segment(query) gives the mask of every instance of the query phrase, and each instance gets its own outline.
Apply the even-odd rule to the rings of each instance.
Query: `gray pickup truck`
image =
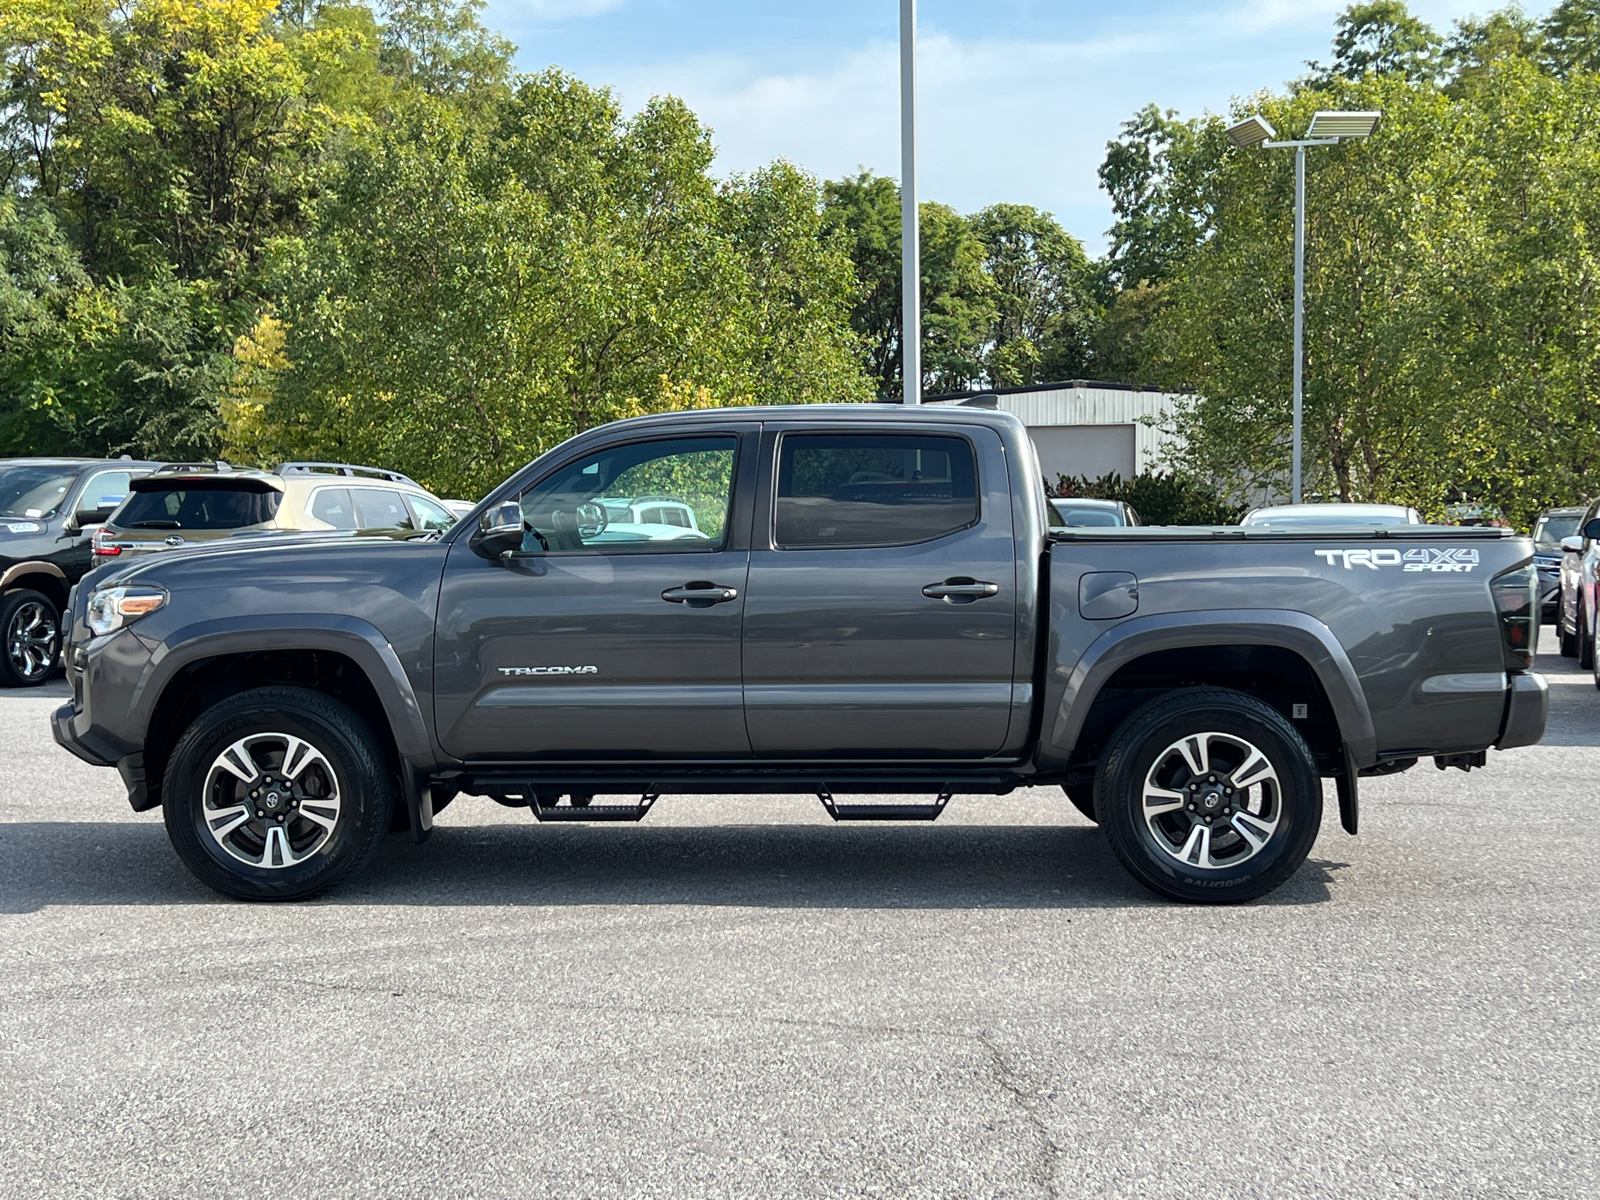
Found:
[[[1531,745],[1543,735],[1548,693],[1531,665],[1538,610],[1530,541],[1492,529],[1055,528],[1025,427],[1006,413],[946,407],[822,406],[692,412],[636,419],[584,432],[521,470],[453,528],[429,542],[301,540],[202,547],[99,568],[74,591],[66,659],[73,699],[53,716],[57,741],[89,763],[118,767],[136,811],[162,805],[172,845],[200,880],[235,897],[285,900],[316,894],[357,869],[391,828],[426,838],[438,809],[465,792],[528,808],[537,820],[639,820],[662,793],[812,793],[837,820],[934,820],[950,798],[1049,785],[1099,824],[1130,873],[1159,894],[1191,902],[1240,902],[1274,889],[1304,861],[1323,821],[1323,778],[1334,779],[1344,829],[1357,832],[1359,779],[1433,759],[1440,768],[1484,766],[1487,748]],[[909,793],[925,803],[871,802]]]

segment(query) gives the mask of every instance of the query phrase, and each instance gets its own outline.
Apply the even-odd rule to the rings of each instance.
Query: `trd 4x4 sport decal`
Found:
[[[1405,572],[1425,572],[1470,573],[1479,564],[1479,551],[1474,548],[1430,548],[1411,548],[1403,551],[1396,548],[1383,548],[1317,549],[1313,553],[1322,558],[1331,566],[1341,564],[1347,569],[1362,567],[1375,570],[1391,566],[1401,566]]]

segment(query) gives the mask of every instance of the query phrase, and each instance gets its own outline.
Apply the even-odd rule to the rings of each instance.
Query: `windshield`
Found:
[[[186,490],[180,489],[133,492],[114,519],[115,525],[123,530],[145,529],[196,530],[238,529],[271,521],[282,497],[278,491],[261,492],[210,487]]]
[[[64,471],[61,467],[26,465],[0,468],[0,518],[41,518],[55,515],[61,507],[67,492],[76,476],[76,472]]]
[[[1534,532],[1534,539],[1539,548],[1558,549],[1562,539],[1576,534],[1581,514],[1555,514],[1543,516],[1537,522]]]

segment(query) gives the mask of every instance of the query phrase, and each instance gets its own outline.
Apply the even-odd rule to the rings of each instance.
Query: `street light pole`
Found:
[[[1293,356],[1292,504],[1302,503],[1302,469],[1304,290],[1305,206],[1306,156],[1305,146],[1296,146],[1295,171],[1294,283]]]
[[[920,240],[917,195],[916,90],[916,0],[900,0],[901,141],[902,291],[902,354],[903,400],[904,404],[919,404],[921,396]]]
[[[1314,114],[1304,139],[1276,141],[1276,131],[1265,117],[1253,113],[1230,127],[1225,132],[1235,146],[1242,150],[1255,148],[1293,148],[1295,153],[1293,369],[1292,503],[1302,503],[1302,447],[1304,356],[1304,276],[1306,181],[1306,148],[1335,145],[1346,139],[1363,140],[1372,136],[1381,117],[1379,111],[1319,111]]]

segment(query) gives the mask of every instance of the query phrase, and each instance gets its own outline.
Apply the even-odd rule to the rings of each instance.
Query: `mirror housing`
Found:
[[[516,503],[506,503],[485,512],[479,519],[478,528],[469,537],[469,547],[479,556],[493,561],[521,551],[524,534],[520,508]]]
[[[1561,539],[1560,546],[1564,552],[1577,553],[1581,553],[1584,539],[1580,536],[1574,535]]]
[[[73,514],[72,523],[80,529],[90,526],[102,524],[107,520],[115,509],[115,505],[103,508],[80,510]]]

